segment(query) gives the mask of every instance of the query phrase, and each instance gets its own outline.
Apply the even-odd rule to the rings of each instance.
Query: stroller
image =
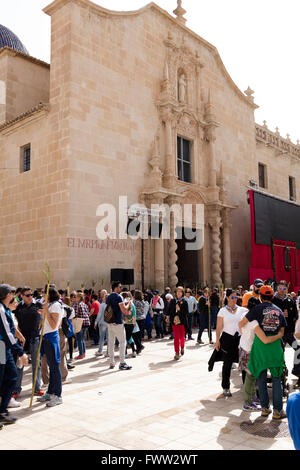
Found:
[[[287,368],[285,364],[285,366],[281,377],[283,393],[283,398],[289,399],[290,389],[290,385],[288,382],[288,375],[289,373]],[[267,379],[267,386],[268,388],[272,388],[272,377],[269,373]]]
[[[287,342],[295,351],[294,362],[294,366],[291,374],[298,376],[300,384],[300,346],[298,346],[297,342],[293,336],[289,336],[284,342],[283,339],[281,343],[284,353],[285,351],[285,346]],[[291,386],[288,382],[288,378],[289,372],[287,368],[285,362],[285,366],[281,377],[282,381],[283,397],[284,398],[288,399],[290,394]],[[272,377],[268,375],[267,381],[268,387],[272,387]]]

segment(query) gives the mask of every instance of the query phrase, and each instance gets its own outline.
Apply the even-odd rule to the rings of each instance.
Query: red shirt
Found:
[[[90,311],[93,309],[94,309],[93,315],[97,316],[100,308],[100,303],[98,301],[94,301],[91,306]]]

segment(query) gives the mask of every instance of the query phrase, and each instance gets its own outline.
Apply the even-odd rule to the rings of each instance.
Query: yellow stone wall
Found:
[[[258,161],[268,165],[269,193],[288,198],[288,176],[298,174],[300,168],[286,156],[274,157],[274,150],[256,143],[253,104],[235,85],[227,73],[215,48],[180,24],[154,4],[134,13],[114,14],[86,1],[70,2],[66,0],[54,3],[45,11],[52,16],[50,85],[44,85],[44,99],[49,92],[49,111],[41,111],[0,131],[0,167],[18,167],[20,147],[30,142],[32,150],[32,170],[24,175],[15,170],[0,171],[1,224],[5,226],[5,233],[0,233],[0,277],[15,284],[30,283],[34,288],[43,283],[41,272],[47,260],[53,270],[53,280],[63,288],[69,279],[72,287],[79,287],[84,280],[88,286],[92,280],[109,288],[110,268],[135,268],[136,284],[140,286],[140,242],[129,241],[105,242],[97,241],[96,226],[99,219],[96,215],[97,206],[105,202],[118,206],[118,195],[127,195],[129,204],[138,202],[149,176],[152,144],[158,130],[160,138],[161,170],[165,167],[165,150],[164,127],[159,116],[157,104],[160,94],[167,51],[165,41],[170,34],[178,47],[185,46],[198,55],[202,65],[200,79],[201,90],[199,103],[190,102],[191,107],[198,108],[202,120],[210,89],[217,124],[215,147],[217,173],[222,161],[228,204],[236,207],[231,216],[231,239],[233,284],[242,283],[247,285],[250,262],[250,210],[246,200],[250,179],[258,178]],[[207,144],[200,131],[194,146],[195,183],[205,193],[208,182],[209,157]],[[153,242],[148,241],[145,247],[146,284],[154,285]],[[207,236],[203,255],[203,282],[210,280],[210,254],[209,231],[206,227]],[[188,83],[189,100],[196,98],[196,77],[192,76]],[[24,60],[16,57],[14,61],[16,74],[20,73]],[[0,81],[8,59],[0,55]],[[176,156],[176,128],[173,133],[174,159]],[[0,119],[3,110],[0,100]]]

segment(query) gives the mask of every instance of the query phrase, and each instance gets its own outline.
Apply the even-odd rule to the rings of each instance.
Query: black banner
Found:
[[[300,248],[300,206],[288,202],[282,201],[273,197],[253,191],[254,199],[255,227],[255,240],[257,244],[271,245],[271,238],[286,241],[295,242],[297,248]]]

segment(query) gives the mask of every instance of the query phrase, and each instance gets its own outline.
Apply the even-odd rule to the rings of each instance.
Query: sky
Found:
[[[243,92],[250,86],[255,92],[255,103],[261,107],[255,112],[255,119],[258,124],[262,124],[264,120],[273,132],[277,126],[283,138],[288,133],[295,144],[300,137],[300,62],[299,58],[300,36],[299,20],[300,16],[300,0],[182,0],[182,5],[187,12],[185,16],[187,20],[186,26],[216,47],[226,68],[234,82]],[[12,30],[19,38],[32,56],[50,63],[50,17],[41,11],[51,0],[0,0],[0,23]],[[94,0],[95,3],[112,10],[137,10],[151,1],[149,0]],[[172,14],[177,5],[177,0],[156,0],[155,3]]]

